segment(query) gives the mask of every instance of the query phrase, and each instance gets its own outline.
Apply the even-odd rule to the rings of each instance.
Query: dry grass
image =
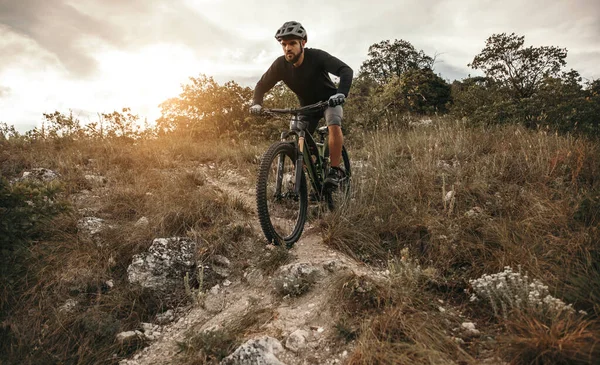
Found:
[[[325,243],[360,260],[391,271],[389,277],[379,280],[348,273],[341,275],[331,289],[332,303],[339,309],[338,332],[345,339],[356,343],[349,364],[437,364],[474,362],[443,332],[448,330],[433,303],[441,294],[484,322],[493,316],[484,309],[471,307],[463,291],[470,279],[520,265],[533,278],[542,278],[554,295],[590,313],[586,320],[546,324],[527,317],[498,325],[508,330],[506,359],[518,363],[548,363],[550,354],[564,363],[589,363],[598,358],[597,348],[600,287],[599,221],[600,201],[600,143],[523,129],[518,127],[470,128],[461,123],[439,120],[433,126],[390,133],[379,133],[348,137],[348,142],[361,140],[349,149],[353,163],[353,194],[347,206],[318,219]],[[113,363],[112,353],[124,358],[141,343],[124,348],[114,342],[115,332],[132,329],[166,308],[187,299],[183,290],[168,300],[127,284],[126,271],[132,256],[147,249],[153,238],[180,235],[195,239],[199,244],[198,259],[202,261],[219,252],[235,262],[248,261],[248,252],[256,247],[255,234],[246,222],[251,207],[211,186],[209,178],[218,179],[226,168],[234,169],[248,179],[254,179],[257,159],[265,146],[234,145],[229,141],[199,141],[173,138],[126,143],[122,141],[50,141],[3,143],[0,153],[0,173],[10,178],[31,167],[47,167],[61,173],[66,198],[82,200],[91,213],[116,226],[99,234],[100,245],[77,234],[77,220],[84,214],[76,212],[58,217],[47,230],[47,235],[10,259],[15,274],[1,285],[0,350],[6,363]],[[216,362],[247,331],[253,331],[266,317],[258,313],[249,317],[258,319],[229,328],[223,336],[200,338],[189,343],[186,352],[189,363]],[[289,260],[287,252],[273,251],[270,257],[257,263],[267,273]],[[84,178],[87,173],[107,177],[106,186],[96,187]],[[66,314],[58,310],[68,298],[79,301],[76,311]],[[211,353],[215,340],[227,348],[220,353]],[[148,226],[135,226],[140,217],[148,218]],[[114,282],[114,288],[107,288],[107,279]],[[201,167],[212,162],[214,169]]]
[[[278,268],[291,262],[294,257],[286,247],[280,246],[273,246],[270,250],[263,255],[257,265],[266,275],[271,275],[276,272]]]
[[[509,334],[501,339],[500,343],[502,352],[512,365],[564,365],[591,364],[596,363],[600,358],[600,349],[599,322],[591,321],[574,316],[569,317],[551,320],[547,323],[531,317],[521,317],[515,318],[506,324]]]
[[[464,293],[468,280],[501,271],[506,266],[520,266],[534,278],[539,278],[549,285],[552,294],[588,312],[593,320],[599,313],[600,277],[597,243],[600,238],[597,215],[600,208],[596,197],[600,189],[600,144],[593,141],[526,130],[519,127],[470,128],[460,123],[440,120],[434,126],[393,133],[377,133],[360,136],[361,143],[350,148],[353,165],[353,196],[349,205],[333,215],[326,216],[321,223],[324,241],[329,245],[365,262],[381,267],[391,260],[398,260],[406,250],[422,264],[435,269],[435,277],[425,287],[460,305],[485,322],[494,317],[480,308],[470,306]],[[380,339],[398,332],[389,318],[381,321],[387,327],[375,326],[378,330],[369,329],[372,310],[403,313],[399,303],[423,310],[422,294],[415,291],[399,300],[387,290],[375,290],[349,295],[370,310],[365,313],[356,302],[352,308],[359,315],[340,319],[338,327],[341,336],[351,340],[358,335],[358,346],[349,363],[446,363],[459,360],[460,350],[436,347],[431,339],[415,340],[413,344],[389,342]],[[531,353],[541,356],[551,347],[526,345]],[[531,342],[549,336],[531,330]],[[578,355],[567,351],[563,355],[566,360],[579,361]],[[595,326],[588,326],[587,333],[598,338],[599,332]],[[400,320],[398,331],[406,332]]]
[[[516,127],[473,129],[459,123],[441,122],[436,126],[403,132],[363,136],[364,146],[352,150],[352,160],[364,167],[354,169],[352,201],[348,208],[325,219],[323,237],[327,244],[368,262],[383,263],[387,257],[397,256],[406,247],[425,262],[431,262],[446,277],[460,278],[479,276],[484,273],[501,271],[504,266],[520,264],[534,276],[549,277],[553,283],[559,283],[578,261],[577,256],[592,249],[593,239],[598,237],[593,228],[580,223],[574,217],[580,202],[592,191],[600,191],[600,161],[600,146],[588,141],[528,131]]]
[[[195,331],[189,331],[189,337],[183,342],[178,343],[179,347],[184,353],[184,359],[178,363],[188,365],[217,364],[224,358],[230,354],[242,343],[244,336],[260,329],[262,325],[270,321],[274,315],[274,310],[254,304],[249,306],[245,312],[239,316],[231,319],[220,327],[215,329],[202,331],[198,333]]]
[[[113,363],[126,356],[144,343],[138,342],[123,347],[114,340],[117,332],[139,328],[140,322],[153,322],[155,314],[188,301],[182,283],[181,288],[174,288],[168,297],[130,285],[127,280],[127,269],[132,256],[146,250],[154,238],[178,235],[193,238],[199,243],[198,260],[203,261],[215,253],[226,254],[233,262],[247,250],[247,240],[253,241],[254,233],[246,222],[250,209],[237,198],[231,197],[208,184],[200,164],[208,162],[249,172],[253,170],[258,148],[250,146],[234,149],[218,141],[201,142],[189,140],[164,139],[126,143],[119,141],[41,141],[3,145],[0,161],[3,176],[16,177],[26,168],[43,167],[57,171],[61,176],[65,198],[78,202],[87,210],[58,216],[45,230],[44,240],[33,243],[19,255],[13,253],[14,269],[9,283],[3,280],[0,320],[0,362],[9,364],[34,363]],[[91,239],[78,233],[77,222],[81,217],[92,215],[104,219],[109,226]],[[105,176],[106,185],[94,185],[85,178],[87,174]],[[60,310],[68,299],[78,302],[73,311]],[[148,218],[148,225],[135,225],[140,217]]]
[[[364,323],[361,331],[361,335],[357,340],[357,345],[347,362],[349,365],[368,364],[449,364],[453,363],[470,364],[475,364],[472,358],[468,355],[451,339],[445,334],[445,330],[440,324],[440,320],[432,313],[424,312],[410,308],[395,307],[378,315],[371,320]]]

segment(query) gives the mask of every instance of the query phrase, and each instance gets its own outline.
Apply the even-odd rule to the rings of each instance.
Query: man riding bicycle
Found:
[[[324,116],[328,127],[329,134],[330,170],[324,182],[326,190],[338,188],[340,180],[345,177],[345,170],[340,166],[343,142],[343,136],[341,125],[343,114],[342,105],[348,95],[351,85],[354,71],[342,61],[326,52],[318,49],[304,48],[307,41],[307,32],[299,22],[289,21],[276,31],[275,37],[282,47],[284,55],[276,59],[270,67],[263,75],[256,85],[254,92],[253,105],[250,109],[251,114],[257,114],[261,112],[264,94],[270,90],[278,81],[283,81],[297,96],[301,106],[308,105],[327,100],[330,106],[321,114],[307,116],[309,123],[309,133],[314,132],[320,119]],[[340,77],[339,87],[336,88],[328,73]]]

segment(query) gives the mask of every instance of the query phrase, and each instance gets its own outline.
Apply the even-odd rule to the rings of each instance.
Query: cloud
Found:
[[[11,91],[11,88],[9,87],[4,86],[0,86],[0,98],[6,97],[6,96],[10,95]]]
[[[21,0],[0,2],[0,25],[28,40],[32,40],[43,50],[55,56],[70,76],[77,78],[90,77],[97,69],[97,62],[94,55],[106,48],[116,48],[122,50],[134,50],[154,43],[177,43],[184,44],[196,50],[201,55],[215,57],[220,47],[227,44],[232,38],[228,33],[182,3],[165,0],[143,1],[81,1],[74,3],[63,0]]]

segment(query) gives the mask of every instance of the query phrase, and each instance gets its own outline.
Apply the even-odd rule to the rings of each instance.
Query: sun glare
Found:
[[[214,65],[207,61],[198,59],[194,51],[182,45],[168,44],[159,44],[145,47],[135,52],[111,51],[96,55],[99,65],[99,76],[95,88],[106,97],[105,103],[110,104],[110,108],[130,107],[134,113],[138,113],[152,121],[160,115],[158,105],[169,98],[178,96],[181,91],[181,84],[186,83],[189,77],[194,77],[202,73],[212,75],[216,70]]]
[[[180,84],[190,76],[202,72],[207,74],[212,72],[208,64],[201,62],[196,58],[191,50],[181,46],[171,45],[154,45],[142,49],[138,52],[132,53],[119,51],[109,52],[98,56],[101,79],[100,83],[111,90],[115,95],[119,95],[124,102],[130,101],[135,103],[154,102],[179,94]]]

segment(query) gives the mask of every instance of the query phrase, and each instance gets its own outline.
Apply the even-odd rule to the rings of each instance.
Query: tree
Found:
[[[398,77],[410,70],[419,69],[432,68],[434,63],[434,58],[427,55],[422,51],[417,51],[410,42],[403,40],[396,40],[391,44],[389,40],[385,40],[370,46],[368,52],[368,59],[362,64],[359,72],[362,77],[367,77],[371,78],[380,84],[384,84],[394,76]]]
[[[122,112],[114,111],[111,113],[102,113],[101,118],[108,123],[105,127],[108,137],[120,137],[126,139],[132,139],[139,135],[141,126],[138,124],[139,116],[131,113],[130,108],[122,108]]]
[[[70,111],[69,115],[65,115],[56,110],[54,113],[43,113],[45,120],[42,125],[42,134],[44,137],[70,139],[77,135],[81,134],[82,129],[81,128],[80,121],[74,116],[72,111]]]
[[[190,78],[190,83],[181,86],[183,90],[178,97],[172,98],[160,104],[162,116],[157,120],[157,128],[163,132],[170,131],[176,131],[190,133],[194,135],[203,135],[218,136],[243,129],[245,117],[247,116],[253,90],[247,87],[243,87],[232,81],[220,85],[211,77],[201,75],[196,78]]]
[[[512,90],[514,99],[520,99],[531,97],[539,88],[545,77],[557,77],[561,69],[566,63],[567,49],[552,46],[532,47],[524,47],[524,36],[518,36],[514,33],[509,35],[503,33],[493,35],[487,39],[485,48],[473,59],[469,66],[475,69],[481,69],[489,78]]]

